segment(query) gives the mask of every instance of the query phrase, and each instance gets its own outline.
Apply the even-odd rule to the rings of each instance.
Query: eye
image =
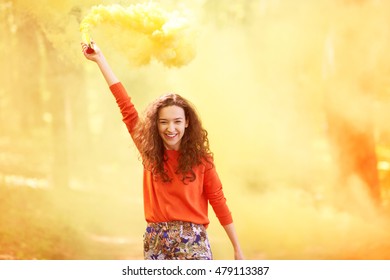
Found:
[[[167,124],[167,121],[159,121],[159,124],[163,125]]]
[[[183,122],[180,120],[176,120],[175,123],[177,124],[181,124]]]

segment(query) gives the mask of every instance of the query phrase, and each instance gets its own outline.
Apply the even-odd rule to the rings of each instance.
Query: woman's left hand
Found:
[[[242,251],[241,250],[240,248],[238,251],[237,249],[234,253],[234,259],[237,260],[245,260],[245,258]]]

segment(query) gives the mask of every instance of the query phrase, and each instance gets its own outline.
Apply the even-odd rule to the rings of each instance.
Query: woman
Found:
[[[141,155],[144,167],[143,184],[145,218],[147,222],[147,227],[144,236],[144,259],[212,259],[212,254],[206,230],[209,223],[208,214],[208,203],[210,203],[220,222],[224,228],[233,246],[235,259],[244,259],[234,226],[232,216],[226,203],[221,183],[216,172],[209,146],[206,129],[204,130],[194,108],[187,100],[176,94],[168,94],[154,101],[147,109],[145,119],[141,120],[126,91],[110,67],[98,46],[94,44],[92,49],[82,42],[82,50],[86,58],[97,63],[121,111],[125,123]]]

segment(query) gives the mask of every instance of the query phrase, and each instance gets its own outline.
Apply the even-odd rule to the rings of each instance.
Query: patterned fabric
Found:
[[[144,237],[144,256],[145,260],[212,260],[212,254],[205,227],[204,226],[188,222],[176,221],[171,222],[153,223],[148,223]]]

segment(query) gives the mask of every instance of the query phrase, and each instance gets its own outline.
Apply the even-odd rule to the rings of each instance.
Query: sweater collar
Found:
[[[173,150],[169,150],[165,149],[165,154],[169,157],[167,158],[172,158],[177,159],[179,157],[180,153],[179,151]]]

